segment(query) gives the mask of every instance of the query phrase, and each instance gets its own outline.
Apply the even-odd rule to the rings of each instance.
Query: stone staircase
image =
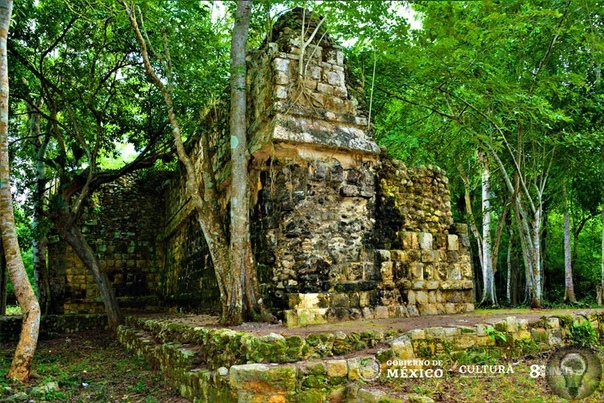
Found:
[[[274,333],[263,334],[182,323],[180,317],[160,318],[128,317],[125,325],[118,329],[118,339],[127,348],[145,359],[155,368],[160,370],[168,381],[186,398],[194,402],[259,402],[264,403],[287,402],[297,403],[328,402],[431,402],[430,397],[414,395],[388,397],[386,392],[375,391],[378,377],[385,378],[410,365],[414,368],[429,368],[431,363],[475,350],[498,349],[507,357],[520,356],[528,351],[533,353],[576,343],[577,328],[591,328],[596,342],[604,340],[604,311],[594,311],[577,315],[551,316],[533,320],[501,317],[493,322],[473,325],[450,325],[443,327],[418,328],[402,333],[395,330],[382,331],[378,326],[374,330],[325,333],[293,332],[281,329],[285,335]],[[360,321],[354,329],[365,326]]]

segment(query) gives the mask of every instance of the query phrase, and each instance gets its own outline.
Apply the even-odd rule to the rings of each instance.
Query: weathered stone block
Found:
[[[518,331],[519,325],[519,324],[516,318],[510,316],[505,319],[506,325],[505,331],[509,333],[514,333]]]
[[[413,346],[409,337],[404,335],[393,340],[389,343],[394,353],[398,358],[403,359],[411,359],[415,357]]]
[[[403,232],[402,235],[402,245],[403,249],[419,249],[418,233],[414,232]]]
[[[426,289],[426,282],[422,280],[423,281],[417,281],[412,284],[413,291],[414,290],[422,290]]]
[[[421,253],[421,261],[425,263],[429,263],[436,262],[438,257],[436,251],[430,250],[423,250]]]
[[[429,290],[437,290],[439,287],[439,282],[437,281],[427,281],[426,284],[426,289]],[[441,297],[441,301],[437,301],[439,300],[435,299],[435,302],[442,302],[442,295]]]
[[[378,319],[385,319],[389,317],[389,314],[388,307],[382,306],[377,306],[375,309],[375,318]]]
[[[407,297],[408,305],[415,305],[416,303],[415,291],[411,290],[410,289],[407,293]]]
[[[297,374],[295,366],[291,365],[272,366],[265,364],[248,364],[244,365],[235,365],[230,368],[230,383],[232,388],[260,395],[272,395],[278,392],[289,394],[295,392],[297,380]]]
[[[415,262],[413,262],[409,264],[409,271],[411,275],[411,279],[414,280],[424,280],[424,267],[423,263]]]
[[[416,291],[415,295],[416,301],[417,304],[422,305],[427,305],[429,301],[428,302],[428,297],[427,292],[423,291]]]
[[[389,261],[385,261],[387,262],[382,262],[380,265],[380,272],[382,281],[392,281],[393,279],[393,262]]]
[[[420,249],[427,251],[431,251],[433,248],[433,236],[431,233],[421,232],[417,235],[418,237],[418,241]]]
[[[458,251],[459,249],[459,239],[457,235],[453,235],[449,234],[448,237],[448,250],[451,251]]]
[[[320,93],[327,95],[333,95],[334,90],[333,86],[319,82],[317,85],[317,91]]]
[[[359,195],[359,190],[358,186],[352,185],[343,185],[340,190],[341,196],[348,197],[355,197]]]
[[[448,274],[447,279],[454,280],[461,280],[462,277],[461,272],[460,264],[456,263],[449,266],[449,270]]]
[[[327,373],[328,377],[343,377],[347,376],[348,372],[348,366],[346,360],[328,360],[326,364]]]

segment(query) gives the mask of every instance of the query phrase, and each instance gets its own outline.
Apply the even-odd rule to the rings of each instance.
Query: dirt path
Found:
[[[312,333],[332,333],[339,331],[346,333],[373,330],[380,330],[385,332],[389,330],[396,330],[403,332],[420,328],[458,326],[471,326],[481,323],[492,323],[502,320],[509,316],[531,320],[536,320],[544,316],[575,315],[583,315],[596,312],[601,313],[604,309],[504,309],[500,310],[479,310],[472,313],[448,315],[423,316],[407,318],[379,319],[340,322],[297,328],[287,328],[279,324],[245,323],[240,326],[230,328],[237,331],[246,331],[258,335],[265,335],[271,333],[278,333],[285,336],[294,335],[305,336]],[[153,315],[142,315],[159,319],[164,319],[176,323],[193,326],[218,327],[218,317],[206,315],[177,315],[155,314]]]

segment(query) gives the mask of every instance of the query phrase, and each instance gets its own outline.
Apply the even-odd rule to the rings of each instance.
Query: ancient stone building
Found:
[[[472,311],[472,275],[467,227],[453,224],[446,175],[437,167],[408,168],[384,155],[373,140],[366,113],[356,100],[342,52],[321,26],[314,35],[319,19],[306,11],[306,34],[301,39],[303,10],[298,9],[281,17],[262,46],[248,55],[249,110],[248,115],[253,190],[252,235],[262,292],[269,307],[291,326],[365,317],[378,318]],[[171,181],[146,178],[105,189],[85,222],[119,295],[139,300],[141,295],[156,296],[157,305],[208,311],[218,310],[218,292],[206,246],[180,179],[177,172]],[[66,275],[66,310],[91,309],[91,302],[98,302],[91,279],[68,251],[61,255]],[[221,170],[229,154],[226,141],[217,140],[215,164]],[[141,199],[118,202],[120,195],[141,195]],[[228,133],[209,130],[220,139],[228,140]],[[222,180],[228,189],[228,171]]]

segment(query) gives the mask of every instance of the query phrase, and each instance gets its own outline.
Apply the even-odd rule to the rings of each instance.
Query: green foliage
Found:
[[[485,332],[489,337],[490,339],[495,341],[499,340],[503,342],[507,342],[507,339],[504,332],[495,329],[491,327],[486,327]]]
[[[600,266],[602,226],[599,215],[587,220],[578,237],[572,236],[573,248],[572,266],[575,293],[580,303],[590,305],[595,304],[596,292],[594,285],[601,283],[601,270]],[[551,306],[556,306],[556,303],[562,301],[564,294],[564,271],[563,228],[563,216],[557,212],[553,212],[548,215],[546,234],[547,232],[546,247],[544,256],[547,270],[546,277],[548,284],[548,291],[547,298]]]
[[[579,344],[583,346],[591,346],[595,344],[597,340],[597,332],[589,321],[585,320],[580,322],[574,322],[570,327],[570,332],[569,336],[571,340],[574,344]]]
[[[460,365],[468,365],[472,364],[483,365],[494,365],[498,363],[498,358],[499,356],[497,350],[491,350],[484,348],[472,348],[458,352],[452,353],[452,359],[456,361]]]
[[[29,281],[35,291],[37,291],[36,283],[35,279],[33,263],[33,252],[31,248],[29,250],[22,252],[23,261]],[[7,284],[7,294],[10,302],[14,297],[14,289],[9,276],[9,280]]]
[[[18,306],[7,306],[6,309],[6,314],[9,315],[20,315],[21,313],[21,308]]]

